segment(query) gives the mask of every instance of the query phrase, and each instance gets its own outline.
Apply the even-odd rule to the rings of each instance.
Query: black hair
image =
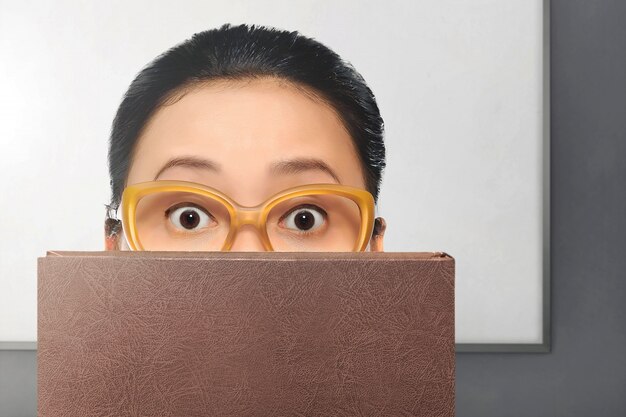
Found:
[[[337,54],[316,40],[304,36],[295,31],[291,32],[262,26],[225,24],[221,27],[194,34],[191,38],[173,47],[160,55],[140,71],[130,85],[118,109],[112,125],[108,158],[112,198],[108,209],[116,209],[119,205],[132,159],[132,154],[138,137],[153,113],[178,91],[194,84],[215,79],[241,79],[266,76],[277,77],[309,88],[334,107],[354,141],[362,165],[366,188],[377,200],[383,171],[385,167],[385,149],[383,137],[383,122],[374,95],[360,74]]]

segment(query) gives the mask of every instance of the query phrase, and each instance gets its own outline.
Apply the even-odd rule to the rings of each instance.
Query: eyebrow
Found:
[[[330,168],[324,161],[314,158],[298,158],[279,161],[272,164],[269,169],[270,174],[278,175],[295,174],[307,171],[315,170],[325,172],[331,176],[337,183],[341,183],[340,179],[333,169]],[[179,167],[198,168],[216,172],[220,172],[221,168],[219,164],[211,160],[188,156],[186,157],[178,157],[170,159],[158,172],[154,178],[155,181],[167,170],[174,167]]]
[[[338,183],[342,183],[341,182],[337,174],[322,160],[314,158],[299,158],[295,159],[285,160],[273,163],[269,170],[270,174],[294,174],[306,171],[315,170],[326,172]]]
[[[174,167],[181,167],[198,168],[212,171],[216,172],[220,172],[221,168],[216,162],[210,160],[193,157],[177,157],[169,160],[158,172],[154,178],[155,182],[161,174],[167,170]]]

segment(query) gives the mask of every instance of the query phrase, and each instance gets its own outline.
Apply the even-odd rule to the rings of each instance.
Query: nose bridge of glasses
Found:
[[[259,224],[259,222],[261,215],[261,210],[257,207],[238,207],[237,214],[237,224],[242,225],[248,224],[255,225]]]

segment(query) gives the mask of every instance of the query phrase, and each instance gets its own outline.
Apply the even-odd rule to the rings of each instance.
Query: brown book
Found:
[[[454,259],[443,252],[344,252],[340,253],[264,252],[51,252],[38,260],[38,411],[40,416],[279,416],[453,416],[455,385],[454,303]]]

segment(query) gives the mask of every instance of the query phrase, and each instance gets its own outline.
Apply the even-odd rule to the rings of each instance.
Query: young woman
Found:
[[[381,217],[373,218],[385,161],[383,123],[373,94],[357,71],[327,47],[298,33],[263,27],[225,25],[198,34],[160,55],[137,75],[125,95],[112,125],[109,153],[112,199],[105,224],[105,243],[108,250],[253,251],[382,251],[385,222]]]

